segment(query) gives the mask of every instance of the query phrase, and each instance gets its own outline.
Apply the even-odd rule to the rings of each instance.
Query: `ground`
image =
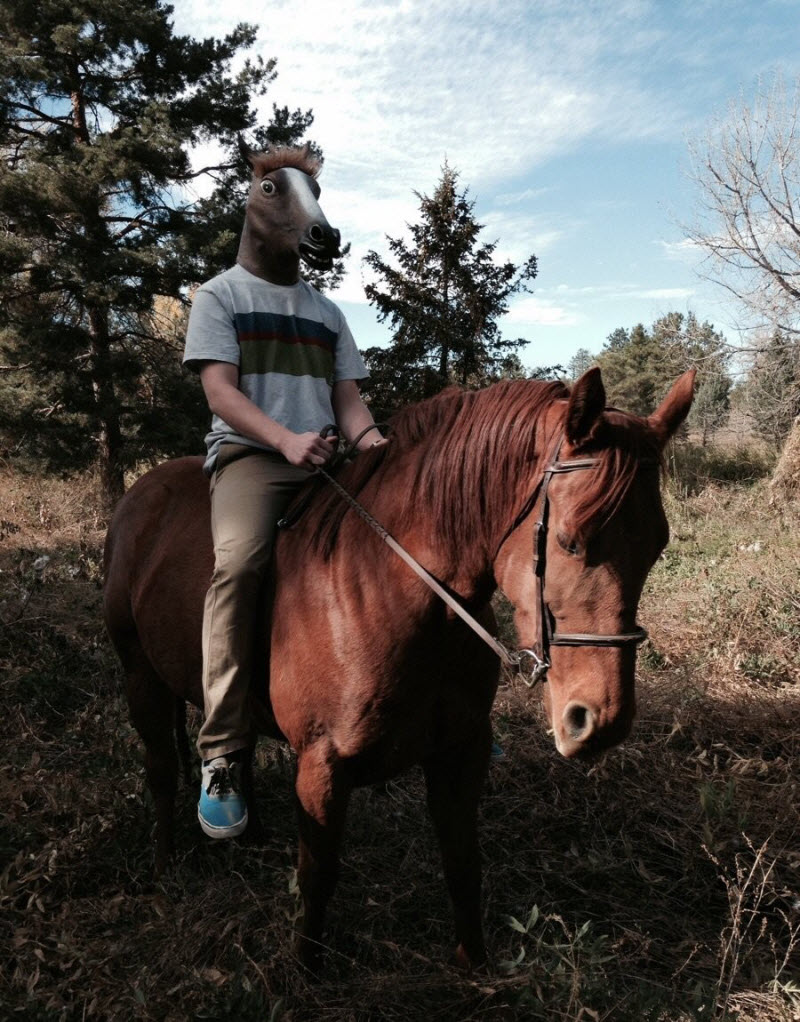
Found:
[[[486,877],[484,909],[491,964],[471,977],[452,967],[452,918],[417,771],[382,790],[360,790],[352,801],[341,882],[330,912],[326,973],[314,983],[293,958],[290,936],[298,910],[290,753],[267,740],[259,747],[259,799],[272,831],[264,848],[203,840],[195,819],[196,780],[180,792],[176,863],[161,882],[152,881],[152,804],[144,789],[140,745],[128,721],[117,666],[100,618],[102,525],[94,510],[91,481],[30,478],[5,468],[0,473],[0,698],[7,736],[0,776],[4,822],[0,838],[0,995],[3,1017],[29,1019],[403,1020],[682,1020],[735,1018],[763,1022],[800,1020],[800,713],[800,529],[790,510],[779,518],[770,510],[767,481],[671,483],[667,501],[673,536],[642,597],[641,620],[652,636],[639,655],[639,718],[632,738],[593,767],[565,761],[556,755],[535,695],[509,678],[495,703],[494,730],[506,756],[493,764],[480,816]]]

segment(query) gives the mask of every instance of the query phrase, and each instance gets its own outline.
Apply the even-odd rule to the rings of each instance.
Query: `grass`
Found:
[[[622,747],[590,767],[565,761],[554,752],[537,699],[513,681],[501,688],[493,725],[507,756],[492,766],[481,822],[486,879],[484,909],[492,966],[470,978],[451,967],[452,921],[418,772],[352,798],[341,882],[330,912],[328,965],[321,981],[312,984],[292,958],[290,934],[298,912],[290,755],[266,740],[259,748],[259,806],[272,831],[264,848],[205,842],[194,819],[195,783],[180,793],[176,863],[160,883],[151,881],[153,808],[144,789],[140,745],[128,721],[115,661],[101,627],[99,557],[102,533],[83,481],[26,479],[6,472],[0,483],[0,703],[8,734],[0,779],[4,819],[0,840],[0,1000],[2,1017],[36,1020],[131,1019],[354,1020],[619,1020],[783,1022],[800,1019],[800,845],[798,775],[800,760],[800,529],[768,512],[765,483],[711,483],[667,495],[674,539],[649,580],[640,615],[652,638],[640,654],[639,715],[635,733]]]

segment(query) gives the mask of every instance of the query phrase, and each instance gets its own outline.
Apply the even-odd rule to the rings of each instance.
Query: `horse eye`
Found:
[[[268,179],[261,180],[260,186],[262,190],[265,194],[270,195],[274,193],[276,189],[274,182]]]
[[[575,540],[571,539],[562,533],[558,532],[556,538],[559,545],[565,552],[572,556],[578,555],[580,551],[579,545]]]

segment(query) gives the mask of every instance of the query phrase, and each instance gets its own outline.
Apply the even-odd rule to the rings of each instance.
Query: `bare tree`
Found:
[[[689,237],[707,254],[704,275],[726,287],[741,303],[749,326],[777,328],[788,334],[800,335],[800,78],[788,89],[779,73],[759,83],[751,105],[743,96],[730,104],[726,114],[716,120],[703,137],[690,141],[691,174],[700,191],[694,222],[686,228]]]

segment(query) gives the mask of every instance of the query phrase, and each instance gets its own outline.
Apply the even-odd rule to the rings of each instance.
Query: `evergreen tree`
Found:
[[[610,403],[640,415],[647,415],[655,409],[665,378],[669,378],[669,370],[665,370],[662,363],[662,351],[653,335],[640,323],[629,331],[618,329],[611,334],[596,362],[602,369],[604,382]]]
[[[389,410],[437,391],[449,383],[480,387],[502,375],[519,373],[520,367],[517,351],[527,343],[524,339],[506,340],[501,336],[496,320],[507,311],[508,300],[536,276],[537,264],[533,255],[521,266],[493,261],[496,243],[482,243],[479,238],[482,227],[473,216],[474,203],[457,190],[458,174],[445,163],[440,181],[431,197],[420,195],[420,221],[410,226],[411,243],[388,237],[389,248],[396,265],[382,259],[374,250],[364,260],[377,279],[365,287],[367,298],[376,306],[380,321],[389,320],[394,332],[390,348],[371,348],[364,352],[372,377],[364,390],[376,408]]]
[[[566,374],[569,380],[573,382],[578,379],[581,375],[596,364],[596,358],[587,348],[580,348],[570,360],[568,364]]]
[[[256,38],[254,28],[240,24],[226,38],[197,40],[174,34],[170,6],[158,0],[0,0],[0,152],[0,341],[4,363],[24,369],[4,374],[3,384],[17,396],[16,407],[3,413],[17,447],[35,432],[51,457],[73,466],[97,461],[105,500],[110,503],[122,493],[124,467],[142,454],[144,430],[154,427],[153,377],[178,372],[176,359],[165,363],[163,338],[153,324],[154,296],[186,297],[186,288],[233,263],[242,220],[244,180],[249,176],[237,153],[237,134],[247,130],[257,147],[296,141],[310,124],[311,114],[277,109],[271,126],[256,130],[252,98],[263,93],[275,76],[274,61],[246,60],[235,73],[231,66]],[[205,167],[194,168],[190,156],[199,145],[214,153]],[[211,194],[197,202],[190,197],[200,177],[212,183]],[[180,386],[159,388],[180,401]],[[190,406],[198,395],[188,387]]]
[[[764,349],[757,354],[748,375],[745,390],[745,404],[752,417],[755,431],[765,440],[777,447],[787,438],[796,416],[800,415],[800,343],[780,331],[775,331]]]
[[[656,320],[649,329],[640,323],[629,331],[619,327],[609,337],[597,361],[601,368],[610,402],[642,416],[650,414],[675,378],[691,366],[698,369],[697,395],[688,420],[689,428],[700,433],[703,445],[727,419],[732,381],[728,372],[730,352],[723,336],[708,322],[700,323],[692,312],[687,316],[674,311]]]

